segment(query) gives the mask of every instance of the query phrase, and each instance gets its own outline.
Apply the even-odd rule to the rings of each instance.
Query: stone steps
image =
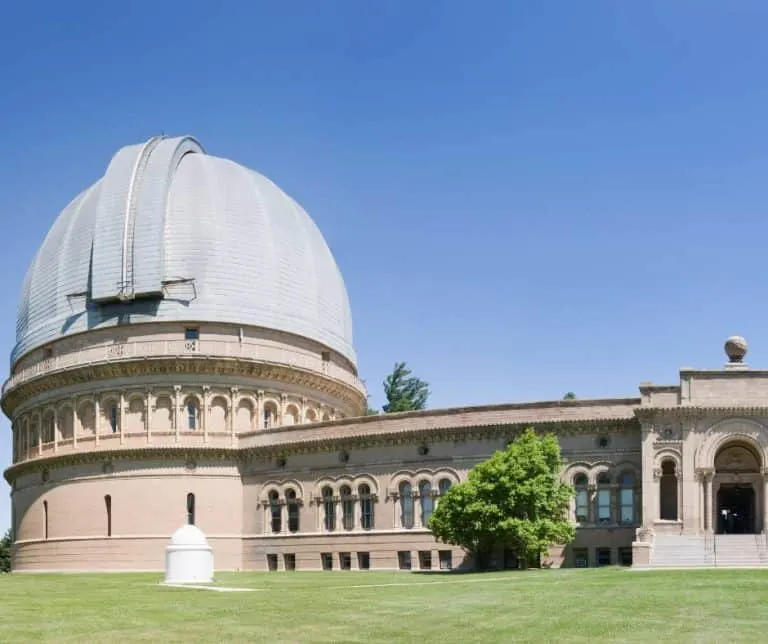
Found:
[[[640,568],[685,568],[708,567],[768,567],[768,544],[765,535],[716,535],[698,536],[657,534],[650,563]]]

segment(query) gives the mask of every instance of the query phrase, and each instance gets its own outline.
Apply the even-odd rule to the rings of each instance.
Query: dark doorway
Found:
[[[717,525],[719,534],[752,534],[756,533],[754,507],[755,495],[753,487],[749,485],[727,485],[721,485],[717,495]]]

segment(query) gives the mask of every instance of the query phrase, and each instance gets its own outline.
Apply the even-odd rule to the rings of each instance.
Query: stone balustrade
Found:
[[[364,394],[365,388],[361,380],[351,372],[330,360],[323,360],[321,356],[286,348],[280,348],[256,342],[240,342],[236,340],[207,339],[203,340],[141,340],[104,344],[60,352],[21,369],[6,381],[2,388],[2,396],[12,389],[34,378],[87,365],[144,359],[175,357],[195,357],[225,359],[229,358],[290,367],[319,373],[352,387]]]

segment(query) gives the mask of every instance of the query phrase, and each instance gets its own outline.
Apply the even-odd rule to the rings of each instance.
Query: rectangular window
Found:
[[[341,552],[339,554],[340,568],[343,570],[351,570],[351,553],[347,552]]]
[[[199,329],[195,327],[189,327],[185,329],[185,341],[195,341],[199,340]]]
[[[440,550],[438,554],[439,554],[439,564],[440,570],[452,570],[452,552],[449,550]]]
[[[269,571],[278,571],[278,555],[271,553],[266,555],[268,568]]]
[[[329,362],[331,359],[331,353],[328,351],[323,351],[321,354],[322,360],[325,362]]]
[[[622,566],[632,566],[632,547],[623,547],[618,549],[618,553],[619,563]]]
[[[585,568],[589,567],[588,549],[584,548],[574,548],[573,551],[574,563],[574,567],[579,568]]]
[[[323,570],[333,570],[333,560],[332,553],[321,553],[321,561]]]
[[[361,570],[370,570],[370,553],[366,552],[357,552],[358,564],[358,568]]]
[[[296,571],[296,561],[295,554],[284,554],[284,567],[286,571]]]
[[[576,511],[575,513],[577,522],[588,522],[588,491],[585,489],[579,489],[576,494]]]
[[[48,540],[48,505],[47,501],[43,501],[44,519],[44,539]]]
[[[411,558],[411,551],[398,551],[398,565],[399,569],[404,570],[411,570],[412,565]]]
[[[597,494],[598,514],[598,521],[601,523],[611,523],[611,491],[608,489],[600,489]]]
[[[360,502],[361,510],[361,526],[363,530],[369,530],[373,528],[373,500],[370,498],[362,498]]]
[[[419,565],[420,570],[430,570],[432,567],[432,558],[431,551],[418,551]]]
[[[611,548],[596,548],[596,566],[607,566],[611,564]]]
[[[634,495],[632,489],[622,489],[620,492],[620,519],[621,523],[634,523]]]

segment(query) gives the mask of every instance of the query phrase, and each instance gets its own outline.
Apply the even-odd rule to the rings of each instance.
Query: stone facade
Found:
[[[571,511],[578,528],[575,542],[552,552],[546,566],[647,562],[657,533],[762,532],[768,527],[768,406],[768,374],[737,363],[712,371],[682,369],[678,386],[640,385],[640,398],[501,405],[361,417],[366,398],[352,366],[342,358],[287,334],[215,325],[196,326],[196,340],[184,340],[188,325],[133,326],[119,336],[105,330],[47,345],[19,362],[3,390],[3,408],[12,420],[14,464],[5,472],[12,489],[15,571],[160,569],[168,536],[184,521],[193,521],[209,536],[219,569],[422,568],[472,567],[462,550],[437,543],[424,525],[443,492],[528,426],[557,434],[564,457],[563,478],[577,488]],[[510,565],[499,552],[497,566]]]

